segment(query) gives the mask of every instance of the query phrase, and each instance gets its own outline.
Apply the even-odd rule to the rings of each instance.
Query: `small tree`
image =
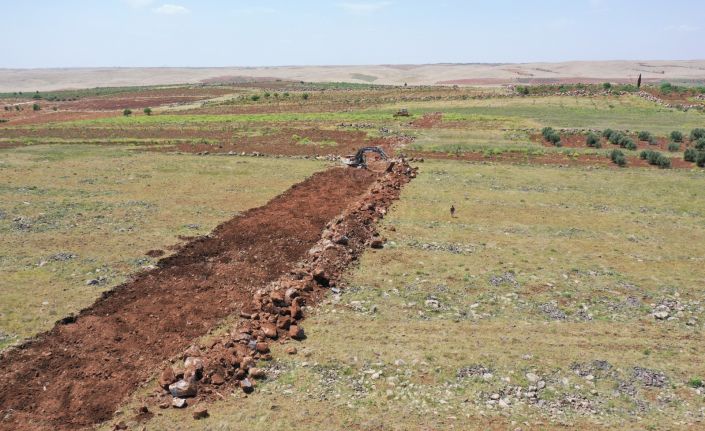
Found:
[[[692,148],[687,148],[684,153],[684,160],[688,162],[696,162],[697,157],[699,152]]]
[[[302,96],[303,100],[308,100],[310,96],[308,93],[303,93]]]
[[[260,100],[260,96],[255,94],[256,95],[252,95],[251,98],[252,101],[256,101],[255,102]]]
[[[123,114],[126,117],[128,117],[132,115],[132,110],[130,109],[124,109]]]
[[[151,116],[152,112],[152,109],[148,107],[145,107],[143,111],[147,116]]]
[[[626,158],[623,153],[619,150],[615,149],[610,152],[610,158],[613,162],[614,163],[621,167],[625,166],[627,163]]]
[[[680,131],[672,131],[670,135],[671,140],[674,142],[679,142],[677,143],[683,142],[684,136]]]
[[[35,103],[34,103],[32,107],[33,111],[35,111],[35,112],[40,110],[41,108],[39,104]]]
[[[705,150],[705,137],[698,139],[694,144],[694,148],[698,150]]]
[[[589,133],[586,139],[586,144],[588,147],[597,148],[601,148],[601,144],[599,136],[593,133]]]
[[[641,141],[650,141],[652,138],[652,136],[650,132],[646,131],[640,131],[638,134],[638,139]]]
[[[699,152],[696,157],[695,162],[696,163],[698,167],[705,167],[705,152]]]
[[[676,142],[673,142],[669,143],[667,148],[669,152],[676,152],[680,151],[680,144]]]
[[[607,90],[611,90],[612,86],[613,85],[609,82],[605,82],[604,84],[603,82],[603,89],[607,91]]]
[[[694,128],[690,133],[690,139],[691,141],[695,141],[701,138],[705,137],[705,128]]]

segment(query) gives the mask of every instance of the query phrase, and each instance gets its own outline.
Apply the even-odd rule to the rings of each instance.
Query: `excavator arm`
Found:
[[[365,153],[375,153],[379,155],[384,161],[388,160],[388,156],[386,154],[381,148],[377,147],[363,147],[357,151],[355,155],[350,157],[344,161],[348,166],[355,167],[359,167],[366,168],[367,164],[365,158]]]

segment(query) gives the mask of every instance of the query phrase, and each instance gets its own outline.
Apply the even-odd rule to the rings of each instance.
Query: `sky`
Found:
[[[4,36],[0,51],[0,68],[87,67],[180,67],[466,63],[545,62],[584,60],[674,60],[705,59],[705,0],[640,1],[624,0],[457,0],[368,0],[289,0],[0,0]]]

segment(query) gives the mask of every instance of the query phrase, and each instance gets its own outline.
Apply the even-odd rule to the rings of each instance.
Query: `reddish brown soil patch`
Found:
[[[82,311],[76,319],[66,319],[50,331],[0,356],[3,377],[0,386],[0,430],[54,429],[72,430],[108,420],[119,403],[141,383],[151,376],[156,367],[182,350],[195,338],[215,327],[221,319],[249,304],[254,290],[264,287],[291,269],[319,239],[326,223],[359,198],[377,176],[365,170],[335,168],[315,175],[259,208],[253,209],[221,225],[209,236],[192,241],[176,254],[161,261],[158,269],[136,275],[135,280],[108,292],[91,307]]]
[[[38,112],[27,111],[27,110],[19,112],[19,114],[9,119],[10,121],[0,124],[0,136],[5,136],[10,130],[3,130],[3,125],[8,127],[35,124],[43,124],[47,123],[97,119],[117,116],[123,113],[116,111],[85,112],[71,111],[53,111],[48,109],[44,109]],[[24,130],[21,134],[26,137],[34,137],[36,132]]]
[[[619,169],[608,157],[599,155],[582,155],[574,157],[563,154],[554,154],[534,155],[512,152],[503,153],[498,155],[487,155],[475,152],[456,154],[428,152],[415,152],[411,151],[406,153],[416,158],[451,160],[458,160],[479,162],[483,161],[513,164],[550,165],[569,166],[601,166]],[[638,157],[627,157],[628,162],[627,167],[649,167],[656,168]],[[691,169],[696,165],[677,158],[672,158],[672,167],[679,169]]]
[[[412,120],[411,125],[418,128],[432,128],[437,126],[441,124],[443,120],[443,114],[440,112],[436,112],[432,113],[426,114],[421,118],[413,121]]]

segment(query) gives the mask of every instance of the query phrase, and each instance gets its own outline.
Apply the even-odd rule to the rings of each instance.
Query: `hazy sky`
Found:
[[[705,59],[705,0],[638,1],[626,0],[508,0],[466,1],[444,0],[431,1],[413,0],[363,1],[281,0],[239,1],[211,0],[0,0],[4,37],[1,43],[0,68],[104,66],[229,66],[376,64],[460,62],[518,62],[617,59]]]

